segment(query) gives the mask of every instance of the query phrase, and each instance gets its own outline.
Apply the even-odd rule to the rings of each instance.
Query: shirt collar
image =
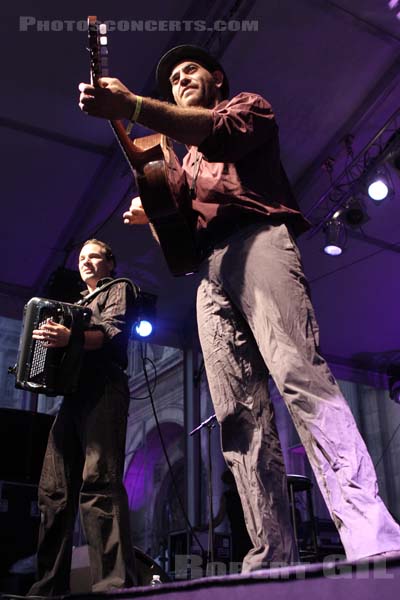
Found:
[[[96,288],[100,288],[103,285],[107,283],[113,279],[112,277],[104,277],[97,282],[96,287]],[[85,297],[86,296],[90,293],[88,289],[87,289],[80,292],[81,296]]]

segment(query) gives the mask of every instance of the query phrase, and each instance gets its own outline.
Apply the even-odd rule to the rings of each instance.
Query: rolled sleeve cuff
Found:
[[[229,101],[221,103],[212,112],[213,124],[211,133],[199,146],[199,150],[208,162],[236,162],[267,141],[269,137],[278,131],[271,105],[267,101],[257,94],[241,93]]]

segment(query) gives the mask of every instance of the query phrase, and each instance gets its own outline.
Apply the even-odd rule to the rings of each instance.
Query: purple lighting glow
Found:
[[[155,474],[156,469],[161,465],[166,467],[166,463],[157,429],[152,429],[147,435],[144,444],[137,448],[126,471],[124,479],[124,483],[128,496],[129,508],[134,511],[140,510],[150,502],[154,494]],[[161,429],[164,442],[168,450],[173,444],[177,444],[182,435],[183,431],[181,426],[175,423],[161,423]]]
[[[324,247],[324,252],[329,255],[332,256],[339,256],[342,252],[342,248],[333,244],[329,244]]]

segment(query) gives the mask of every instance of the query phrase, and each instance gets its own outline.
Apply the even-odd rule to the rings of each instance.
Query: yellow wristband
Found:
[[[135,108],[130,118],[129,119],[129,123],[126,129],[126,133],[129,135],[130,134],[132,129],[138,118],[142,107],[142,103],[143,99],[141,96],[137,95],[136,97],[136,101]]]

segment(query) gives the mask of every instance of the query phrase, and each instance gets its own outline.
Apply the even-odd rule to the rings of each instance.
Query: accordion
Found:
[[[80,368],[83,356],[83,331],[88,328],[91,316],[91,310],[85,307],[53,300],[34,297],[25,306],[19,344],[17,363],[13,370],[16,377],[15,387],[49,396],[63,395],[73,393],[77,388]],[[39,340],[32,339],[32,331],[39,328],[49,318],[71,329],[70,343],[64,348],[48,348]]]

